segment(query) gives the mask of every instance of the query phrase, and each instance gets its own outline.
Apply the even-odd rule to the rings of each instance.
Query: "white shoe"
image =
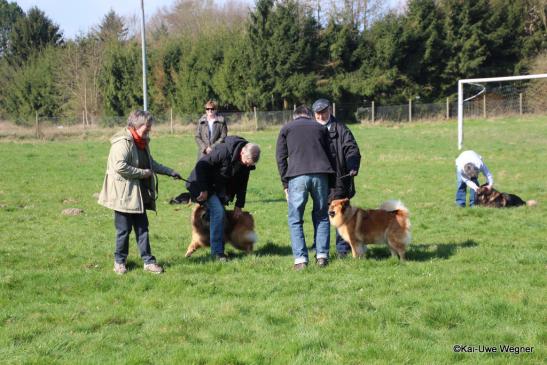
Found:
[[[151,273],[159,274],[163,272],[164,271],[162,267],[159,265],[155,263],[150,263],[152,264],[144,264],[144,271],[153,272]]]
[[[123,275],[123,274],[127,273],[127,269],[125,263],[119,263],[115,262],[114,265],[114,272],[119,275]]]

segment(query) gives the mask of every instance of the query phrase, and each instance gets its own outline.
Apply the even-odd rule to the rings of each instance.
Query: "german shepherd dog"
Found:
[[[493,188],[489,190],[487,187],[488,184],[481,185],[477,191],[477,196],[476,200],[478,205],[489,207],[497,208],[510,207],[516,207],[524,205],[530,206],[534,206],[538,203],[534,200],[523,201],[520,197],[514,194],[505,193],[497,191]]]
[[[254,243],[258,240],[254,230],[254,220],[251,214],[247,212],[242,212],[241,216],[236,220],[233,214],[233,210],[227,210],[225,214],[224,227],[224,241],[229,242],[237,249],[250,253],[253,251]],[[195,251],[201,247],[210,247],[210,224],[208,215],[208,211],[205,205],[195,204],[191,215],[192,235],[192,239],[186,251],[185,257],[190,257]]]
[[[359,208],[350,206],[349,199],[340,199],[332,201],[329,207],[329,215],[330,223],[335,226],[342,237],[351,247],[353,257],[363,257],[365,250],[364,245],[376,243],[387,243],[393,257],[399,257],[401,261],[405,261],[405,256],[406,246],[410,243],[411,237],[410,231],[409,210],[399,201],[392,200],[383,203],[379,209],[372,209],[366,210]]]

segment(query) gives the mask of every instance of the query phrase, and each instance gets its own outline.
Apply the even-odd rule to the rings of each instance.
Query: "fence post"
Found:
[[[409,104],[408,108],[409,122],[413,121],[412,120],[412,100],[413,99],[409,98]]]
[[[449,101],[449,99],[447,96],[446,101],[446,119],[449,119],[450,117]]]
[[[521,93],[519,93],[519,110],[521,117],[523,113],[523,94]]]
[[[372,101],[372,122],[376,121],[375,120],[375,103],[376,102]]]
[[[483,94],[483,118],[486,118],[486,94]]]
[[[257,113],[256,106],[253,107],[254,113],[255,129],[256,130],[258,130],[258,124]]]
[[[39,126],[38,115],[38,111],[36,111],[35,114],[35,128],[36,138],[38,138],[40,137]]]
[[[336,105],[337,104],[333,103],[333,116],[336,116]]]
[[[170,108],[170,128],[171,134],[174,134],[173,121],[173,108]]]

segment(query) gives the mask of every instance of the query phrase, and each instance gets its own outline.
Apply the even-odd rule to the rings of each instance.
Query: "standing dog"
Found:
[[[377,243],[387,243],[393,256],[399,257],[401,261],[405,261],[405,256],[406,246],[410,243],[411,237],[410,230],[409,211],[401,202],[392,200],[384,203],[376,210],[372,209],[366,210],[359,208],[350,206],[349,199],[340,199],[332,201],[329,207],[330,224],[334,225],[344,240],[350,244],[353,257],[363,257],[365,250],[363,245]]]
[[[504,193],[498,191],[493,188],[489,190],[486,183],[485,185],[481,185],[477,191],[477,204],[482,206],[489,207],[499,208],[506,207],[516,207],[524,205],[530,206],[534,206],[538,203],[534,200],[523,201],[520,197],[514,194]]]
[[[227,210],[225,215],[224,232],[224,238],[225,242],[229,242],[237,249],[250,253],[253,251],[254,243],[258,240],[254,230],[254,220],[251,214],[247,212],[243,212],[239,218],[235,219],[233,215],[233,210]],[[185,257],[190,257],[195,251],[201,247],[210,247],[210,224],[206,207],[197,203],[193,209],[191,216],[192,234],[192,240],[187,249]]]

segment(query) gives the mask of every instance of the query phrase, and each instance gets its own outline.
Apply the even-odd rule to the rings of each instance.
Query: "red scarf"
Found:
[[[134,128],[128,128],[132,135],[135,143],[138,149],[143,150],[145,149],[147,144],[147,140],[143,138],[138,135]]]

